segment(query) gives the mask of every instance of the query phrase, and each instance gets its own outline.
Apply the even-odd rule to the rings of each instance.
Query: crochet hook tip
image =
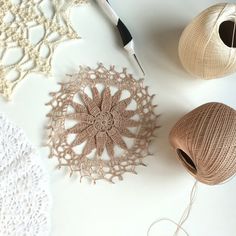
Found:
[[[137,54],[133,54],[134,57],[137,63],[143,74],[144,77],[145,75],[145,73],[136,55]]]

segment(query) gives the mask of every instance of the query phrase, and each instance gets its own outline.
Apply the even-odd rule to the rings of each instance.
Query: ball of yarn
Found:
[[[236,111],[228,106],[220,103],[208,103],[193,110],[178,121],[170,132],[170,142],[177,153],[178,158],[184,166],[195,178],[201,182],[211,185],[219,184],[225,181],[236,173]]]
[[[218,4],[210,7],[201,13],[186,27],[181,36],[179,43],[179,56],[184,68],[191,74],[204,79],[210,79],[222,77],[230,74],[236,72],[236,30],[235,26],[236,16],[236,4],[230,4],[227,3],[223,4]]]

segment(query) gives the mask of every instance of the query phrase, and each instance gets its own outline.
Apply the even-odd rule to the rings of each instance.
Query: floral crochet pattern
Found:
[[[24,79],[27,74],[31,72],[41,72],[47,75],[51,72],[51,62],[54,50],[58,44],[66,40],[79,38],[77,34],[72,27],[69,20],[69,10],[71,6],[86,2],[83,0],[29,0],[21,0],[17,1],[9,0],[2,0],[0,3],[0,73],[0,94],[6,98],[9,99],[14,89],[19,82]],[[34,38],[34,30],[38,30],[39,37]],[[48,9],[52,9],[49,15],[47,12]]]
[[[85,106],[79,104],[74,102],[73,101],[71,105],[75,108],[75,113],[66,115],[65,118],[68,119],[76,119],[79,123],[73,127],[66,130],[66,134],[77,133],[75,140],[71,143],[72,147],[76,146],[86,141],[87,141],[82,153],[84,155],[90,154],[93,149],[96,149],[99,157],[103,153],[105,146],[110,158],[114,160],[114,146],[117,145],[123,149],[127,151],[127,146],[123,139],[122,140],[122,135],[131,138],[136,138],[136,135],[129,131],[128,127],[137,127],[140,122],[130,119],[138,112],[134,110],[126,110],[132,99],[130,97],[121,101],[120,100],[121,95],[122,91],[119,90],[112,96],[109,88],[108,87],[103,91],[102,99],[96,87],[92,87],[93,96],[92,100],[89,96],[84,93],[79,93],[82,99]]]
[[[96,70],[89,67],[80,67],[79,73],[72,75],[70,81],[66,83],[62,83],[60,91],[55,93],[51,93],[53,98],[48,104],[53,108],[48,115],[50,120],[49,129],[49,134],[50,157],[57,157],[59,161],[59,168],[65,166],[69,168],[71,174],[77,171],[80,171],[81,178],[87,176],[95,182],[96,180],[103,179],[113,182],[114,178],[122,179],[125,172],[135,173],[135,167],[139,165],[144,165],[143,158],[150,154],[148,148],[151,140],[157,127],[157,116],[154,112],[155,105],[151,104],[153,96],[149,95],[147,87],[143,87],[142,80],[136,81],[125,69],[121,72],[117,72],[112,65],[108,70],[100,63]]]
[[[23,131],[7,120],[4,116],[0,115],[0,198],[0,236],[48,236],[50,229],[50,217],[51,199],[48,187],[48,177],[45,172],[38,155],[35,151],[23,132]]]

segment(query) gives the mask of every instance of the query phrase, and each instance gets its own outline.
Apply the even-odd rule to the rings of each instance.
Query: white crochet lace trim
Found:
[[[48,179],[43,168],[38,155],[35,151],[23,132],[23,131],[10,122],[2,115],[0,115],[0,236],[46,236],[49,234],[50,226],[50,205],[51,200],[48,188]]]

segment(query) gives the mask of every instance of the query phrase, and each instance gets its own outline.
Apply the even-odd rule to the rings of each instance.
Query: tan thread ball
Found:
[[[177,154],[178,158],[187,170],[199,181],[211,185],[215,185],[225,181],[236,173],[236,111],[228,106],[220,103],[207,103],[195,109],[187,114],[178,121],[172,129],[170,133],[170,142]]]
[[[236,4],[221,3],[210,7],[201,13],[186,27],[181,36],[179,43],[179,57],[183,66],[189,73],[194,75],[203,79],[210,79],[222,77],[230,74],[236,72],[236,37],[235,32],[236,10]]]

